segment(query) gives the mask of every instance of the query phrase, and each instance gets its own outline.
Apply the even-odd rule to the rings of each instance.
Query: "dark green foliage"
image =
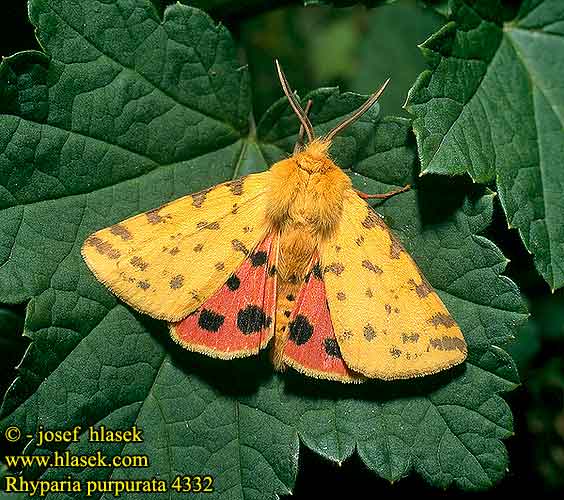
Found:
[[[23,52],[3,60],[0,71],[0,303],[29,302],[24,329],[31,342],[2,407],[3,427],[16,424],[29,433],[40,423],[51,429],[103,423],[112,428],[143,427],[145,441],[139,445],[98,445],[83,440],[67,448],[75,453],[150,454],[149,469],[103,469],[26,471],[33,477],[61,478],[70,473],[81,478],[170,478],[182,471],[214,474],[217,495],[232,498],[273,498],[293,491],[298,467],[298,443],[339,464],[357,451],[360,461],[377,475],[392,482],[415,472],[433,486],[478,490],[489,488],[504,476],[509,463],[503,440],[512,434],[513,424],[508,405],[500,395],[518,384],[515,362],[503,349],[510,339],[520,336],[512,351],[521,368],[529,367],[539,341],[538,324],[520,328],[528,312],[516,285],[503,274],[508,260],[484,232],[492,223],[495,193],[462,177],[419,176],[419,157],[426,172],[457,174],[468,171],[476,180],[498,188],[507,214],[533,248],[539,269],[557,269],[561,240],[546,238],[529,239],[528,216],[544,203],[548,208],[542,224],[549,229],[556,210],[544,184],[526,184],[534,209],[519,212],[519,191],[510,192],[506,181],[527,165],[541,169],[542,150],[556,156],[545,167],[555,175],[559,152],[555,123],[538,122],[517,132],[536,136],[529,151],[507,147],[505,128],[516,125],[499,111],[489,129],[472,100],[472,92],[502,92],[499,81],[486,82],[492,74],[511,74],[524,97],[510,108],[523,120],[534,116],[536,101],[526,100],[530,73],[500,52],[511,37],[532,51],[538,48],[518,39],[533,11],[542,16],[550,2],[525,3],[518,15],[456,1],[440,9],[454,18],[425,44],[424,53],[433,70],[422,74],[411,91],[408,109],[416,115],[413,125],[407,118],[381,117],[378,105],[335,141],[332,151],[335,161],[349,172],[357,189],[379,193],[411,182],[413,190],[374,206],[402,241],[461,326],[470,347],[469,359],[462,367],[417,381],[373,382],[357,387],[318,382],[292,373],[273,375],[267,356],[231,362],[213,360],[181,350],[169,340],[166,325],[128,309],[94,279],[78,255],[87,234],[185,194],[246,173],[260,171],[291,152],[299,125],[279,90],[270,56],[257,57],[257,35],[275,52],[277,33],[284,34],[288,73],[303,99],[314,99],[311,120],[321,134],[362,103],[363,97],[323,84],[352,82],[351,88],[369,91],[395,70],[399,73],[397,94],[385,106],[396,111],[422,62],[413,51],[402,70],[400,56],[383,65],[370,60],[386,21],[376,10],[313,9],[305,14],[318,21],[315,34],[293,24],[303,40],[320,36],[317,42],[293,49],[284,14],[272,13],[240,23],[258,3],[208,2],[204,6],[216,20],[225,18],[236,37],[201,11],[178,3],[162,10],[162,3],[137,0],[31,0],[30,15],[44,52]],[[321,58],[328,41],[343,37],[350,42],[330,65],[304,63]],[[403,27],[413,38],[417,17],[405,6],[384,9],[404,9]],[[361,38],[339,21],[341,14],[367,29]],[[1,312],[19,331],[22,312]],[[443,21],[428,10],[425,19],[430,31]],[[384,55],[399,44],[400,36],[382,42]],[[556,120],[562,108],[556,88],[551,109]],[[26,454],[51,452],[30,442]],[[544,66],[537,68],[549,83],[557,80]],[[546,272],[544,277],[556,288],[560,275]],[[265,18],[276,30],[260,30]],[[249,58],[250,70],[242,63],[243,48]]]

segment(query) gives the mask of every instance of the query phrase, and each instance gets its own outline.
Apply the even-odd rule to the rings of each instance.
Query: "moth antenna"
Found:
[[[303,144],[303,139],[305,130],[304,127],[303,123],[301,123],[297,139],[294,147],[293,154],[294,155],[297,153]],[[306,104],[306,106],[304,112],[307,118],[312,105],[312,101],[313,100],[309,99]]]
[[[390,81],[389,77],[380,88],[380,89],[371,95],[363,105],[347,118],[330,131],[324,138],[324,141],[330,141],[339,133],[344,129],[350,125],[355,121],[373,106],[380,97],[384,91]]]
[[[277,59],[276,58],[275,63],[279,78],[284,92],[291,106],[301,123],[308,137],[309,143],[314,140],[313,128],[303,109],[293,93],[288,83],[284,73]]]

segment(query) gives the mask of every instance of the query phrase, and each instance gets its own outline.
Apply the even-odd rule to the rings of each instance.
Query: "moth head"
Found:
[[[308,117],[308,112],[311,105],[311,101],[309,101],[305,111],[301,106],[294,93],[291,89],[288,83],[285,75],[278,61],[274,60],[282,88],[293,110],[301,123],[299,135],[294,152],[294,156],[301,155],[305,161],[309,157],[314,164],[321,160],[328,157],[328,150],[334,137],[358,119],[376,103],[384,91],[390,80],[389,77],[381,87],[368,98],[362,106],[361,106],[324,136],[316,138],[314,132],[313,127]],[[304,133],[307,135],[307,144],[301,144]]]

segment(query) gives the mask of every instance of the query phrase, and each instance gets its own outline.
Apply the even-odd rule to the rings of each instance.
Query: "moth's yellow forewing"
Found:
[[[157,209],[146,212],[94,233],[85,242],[81,250],[84,259],[97,278],[128,304],[140,311],[160,319],[177,322],[192,312],[224,283],[232,272],[239,267],[248,254],[264,237],[265,190],[270,172],[264,172],[219,185],[209,190],[180,198]]]
[[[333,238],[324,245],[322,261],[331,317],[339,346],[344,360],[350,368],[367,376],[390,380],[428,375],[461,363],[467,356],[467,347],[461,331],[437,295],[422,275],[413,260],[377,214],[351,190],[345,193],[342,220]]]

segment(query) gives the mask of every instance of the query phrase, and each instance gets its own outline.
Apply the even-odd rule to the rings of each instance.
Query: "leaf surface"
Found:
[[[450,22],[425,42],[421,48],[431,69],[421,74],[410,92],[406,109],[415,115],[414,128],[417,138],[423,171],[453,175],[468,172],[476,182],[487,183],[495,181],[509,225],[518,229],[525,246],[533,254],[536,267],[553,290],[564,286],[564,169],[564,89],[560,82],[564,67],[564,4],[558,0],[538,0],[522,1],[519,11],[508,11],[498,1],[474,0],[456,0],[449,2]]]

